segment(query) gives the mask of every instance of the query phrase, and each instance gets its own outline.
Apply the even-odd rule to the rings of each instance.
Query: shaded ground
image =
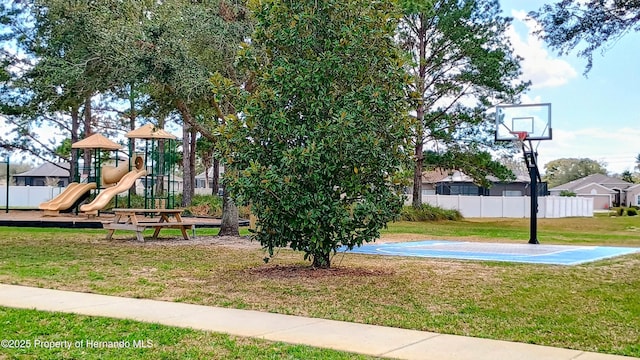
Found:
[[[144,243],[139,242],[134,238],[126,237],[126,239],[112,240],[134,244],[138,244],[142,246],[188,246],[199,245],[224,246],[242,249],[242,248],[261,249],[260,243],[251,240],[249,236],[241,236],[237,237],[231,236],[197,236],[193,237],[189,240],[185,240],[180,237],[170,238],[163,238],[161,232],[161,237],[155,240],[146,238]],[[393,234],[382,237],[374,243],[402,242],[424,240],[426,236],[412,234]]]
[[[142,243],[133,238],[124,239],[119,241],[142,246],[220,246],[224,246],[239,249],[260,249],[260,244],[256,242],[251,241],[249,237],[242,236],[238,237],[228,236],[197,236],[197,235],[189,240],[185,240],[180,237],[169,238],[147,239]]]
[[[337,266],[327,269],[313,268],[309,266],[295,265],[270,265],[268,266],[244,270],[245,272],[253,276],[272,279],[285,278],[316,278],[349,276],[358,277],[385,276],[394,275],[393,269],[378,269],[356,268],[348,268]]]
[[[328,269],[324,269],[314,268],[310,265],[290,264],[292,265],[279,265],[265,264],[262,266],[244,270],[247,276],[269,279],[303,278],[307,279],[331,277],[372,277],[393,275],[395,271],[391,268],[362,268],[344,267],[340,266],[340,253],[332,259],[332,267]],[[151,240],[145,240],[144,244],[133,239],[119,240],[133,245],[148,246],[190,246],[213,247],[222,246],[234,249],[261,249],[260,244],[252,240],[247,236],[234,237],[232,236],[198,236],[189,240],[178,238]],[[423,237],[410,234],[402,235],[395,234],[381,239],[375,243],[390,242],[412,241],[425,238]]]

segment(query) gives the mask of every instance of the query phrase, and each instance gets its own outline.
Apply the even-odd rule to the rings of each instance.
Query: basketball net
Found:
[[[511,134],[515,135],[514,141],[514,145],[515,145],[520,149],[524,151],[526,150],[525,145],[525,141],[528,135],[528,132],[524,131],[512,131]]]

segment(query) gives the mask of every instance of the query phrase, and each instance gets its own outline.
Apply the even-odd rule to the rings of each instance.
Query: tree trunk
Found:
[[[221,225],[219,236],[239,236],[239,223],[238,208],[230,197],[223,183],[223,205]]]
[[[204,169],[205,169],[204,174],[205,179],[204,186],[205,189],[209,189],[209,174],[210,166],[205,161],[204,166],[205,164]]]
[[[71,109],[71,117],[72,121],[71,128],[71,139],[72,145],[78,141],[79,119],[79,110],[76,106]],[[71,182],[80,181],[79,177],[78,160],[78,153],[75,149],[71,149],[71,162],[69,171],[70,177]]]
[[[321,254],[314,254],[313,256],[313,260],[312,267],[317,268],[326,269],[330,268],[330,253],[323,253]]]
[[[413,182],[413,191],[412,206],[416,208],[422,206],[422,183],[423,161],[423,141],[416,139],[415,158],[415,162]]]
[[[84,104],[84,134],[85,138],[89,137],[92,133],[91,126],[91,97],[86,97]],[[84,166],[83,174],[89,176],[92,165],[92,161],[91,152],[89,149],[85,149],[83,153]],[[97,185],[101,187],[100,180],[98,177],[98,171],[95,172],[96,179],[93,180],[99,184]],[[98,149],[94,151],[99,151]]]
[[[129,123],[129,130],[135,130],[136,126],[136,121],[137,113],[135,109],[135,94],[133,85],[130,85],[129,102],[130,102]],[[128,148],[130,157],[133,157],[135,152],[134,145],[134,140],[130,139]],[[136,186],[132,186],[129,190],[129,196],[136,196]]]
[[[157,172],[157,181],[155,185],[154,195],[159,196],[165,197],[165,189],[171,188],[169,183],[165,188],[165,181],[169,180],[167,177],[168,173],[165,158],[165,153],[167,145],[167,139],[158,139],[157,144],[156,150],[158,155],[157,158],[156,170]]]
[[[190,179],[192,178],[191,169],[191,162],[190,158],[191,154],[191,144],[190,138],[191,134],[190,127],[189,123],[185,122],[183,124],[183,185],[182,194],[183,194],[181,206],[186,207],[191,205],[192,199],[191,195],[193,191],[191,187],[192,183]]]
[[[220,164],[218,159],[213,159],[212,183],[212,195],[216,195],[218,194],[219,186],[219,178]]]
[[[427,69],[426,56],[427,48],[425,20],[420,14],[420,28],[418,32],[418,43],[419,59],[420,63],[418,69],[416,87],[416,91],[420,96],[416,110],[416,123],[417,125],[415,137],[415,164],[413,182],[413,191],[412,206],[416,208],[422,206],[422,174],[424,166],[423,162],[424,158],[424,129],[425,105],[424,101],[425,87],[425,81]]]
[[[424,158],[424,143],[422,122],[424,118],[424,113],[419,106],[417,113],[418,117],[417,121],[418,123],[416,131],[415,146],[415,161],[413,181],[413,189],[412,206],[416,208],[420,207],[422,204],[422,174],[424,166],[423,162]]]
[[[189,181],[191,185],[190,188],[191,193],[190,195],[191,199],[194,196],[196,184],[195,185],[196,167],[196,142],[198,131],[194,128],[190,126],[190,155],[189,160],[190,172]]]

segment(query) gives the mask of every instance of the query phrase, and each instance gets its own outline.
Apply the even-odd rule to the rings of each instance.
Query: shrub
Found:
[[[576,193],[568,190],[562,190],[559,195],[559,196],[566,197],[576,197]]]
[[[117,196],[117,204],[115,203],[116,197],[112,198],[109,202],[105,207],[105,209],[120,208],[145,208],[144,201],[144,196],[138,195],[132,195],[130,196],[127,195],[123,196]]]
[[[637,210],[634,208],[628,208],[627,211],[627,215],[630,216],[634,216],[638,215],[638,210]]]
[[[191,205],[185,208],[185,213],[192,215],[199,216],[206,216],[221,217],[222,213],[222,197],[215,195],[194,195],[192,198]]]
[[[423,204],[418,208],[411,206],[404,206],[401,213],[401,220],[408,221],[434,221],[451,220],[456,221],[464,219],[462,215],[458,210],[450,210],[444,209],[427,204]]]
[[[222,197],[217,195],[194,195],[192,198],[192,205],[185,208],[185,213],[189,215],[198,216],[209,216],[218,218],[222,218]],[[242,219],[249,219],[250,210],[248,206],[238,206],[238,216]],[[182,199],[177,197],[177,202]]]

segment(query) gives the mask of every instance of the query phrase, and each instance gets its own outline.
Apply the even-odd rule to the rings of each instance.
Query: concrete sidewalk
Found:
[[[136,299],[0,284],[0,306],[42,310],[152,322],[171,326],[184,327],[281,342],[307,345],[383,357],[403,359],[474,360],[616,360],[628,360],[633,358],[527,344],[439,334],[435,333],[378,326],[243,310],[141,299]]]

